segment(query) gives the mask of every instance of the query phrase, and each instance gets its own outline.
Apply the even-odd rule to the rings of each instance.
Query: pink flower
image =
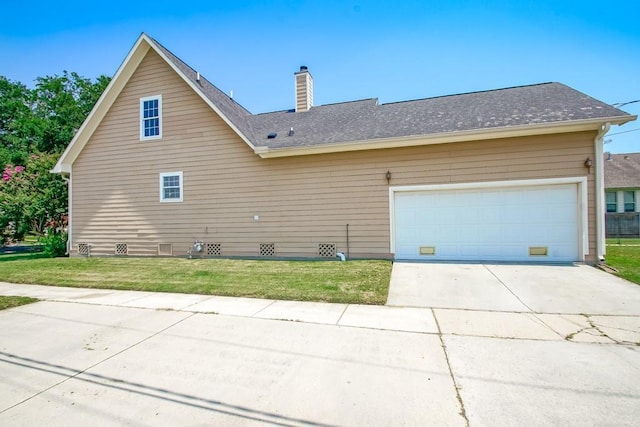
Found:
[[[19,173],[25,170],[25,167],[23,166],[16,166],[15,169],[15,173]]]
[[[11,179],[11,175],[7,174],[8,173],[3,173],[2,178],[3,182],[4,180],[5,182],[10,180]]]

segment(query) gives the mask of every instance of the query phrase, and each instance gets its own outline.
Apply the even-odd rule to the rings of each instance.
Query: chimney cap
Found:
[[[301,67],[300,65],[300,70],[301,72],[308,71],[308,67],[304,65],[302,65]]]

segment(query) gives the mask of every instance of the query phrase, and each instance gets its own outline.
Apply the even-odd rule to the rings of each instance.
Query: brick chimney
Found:
[[[295,84],[296,90],[295,94],[296,100],[295,112],[301,112],[308,111],[313,105],[313,79],[306,66],[301,66],[299,71],[295,73]]]

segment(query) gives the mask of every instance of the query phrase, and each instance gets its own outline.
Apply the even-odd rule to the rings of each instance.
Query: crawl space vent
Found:
[[[319,243],[318,246],[318,256],[320,257],[335,258],[336,256],[336,244],[326,243]]]
[[[128,253],[128,247],[126,243],[116,243],[115,246],[115,255],[127,255]]]
[[[86,243],[79,243],[78,246],[78,253],[81,255],[85,256],[89,256],[90,254],[90,245]]]
[[[219,243],[207,243],[206,246],[206,254],[209,256],[220,256],[221,254],[221,244]]]
[[[259,251],[260,256],[275,256],[275,244],[273,243],[264,243],[260,244],[260,253]]]
[[[158,244],[158,255],[164,256],[168,256],[172,255],[172,244],[168,243],[162,243]]]

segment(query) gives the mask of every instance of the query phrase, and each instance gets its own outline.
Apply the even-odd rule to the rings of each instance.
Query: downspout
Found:
[[[598,262],[604,262],[606,253],[605,234],[605,226],[604,201],[605,197],[604,182],[604,164],[603,160],[604,156],[603,139],[604,135],[610,130],[610,123],[606,122],[599,130],[594,140],[595,148],[595,185],[596,207],[596,252]]]
[[[63,180],[66,182],[68,190],[68,213],[67,234],[66,251],[66,255],[69,256],[71,252],[71,185],[70,174],[65,175],[64,172],[60,174]]]

